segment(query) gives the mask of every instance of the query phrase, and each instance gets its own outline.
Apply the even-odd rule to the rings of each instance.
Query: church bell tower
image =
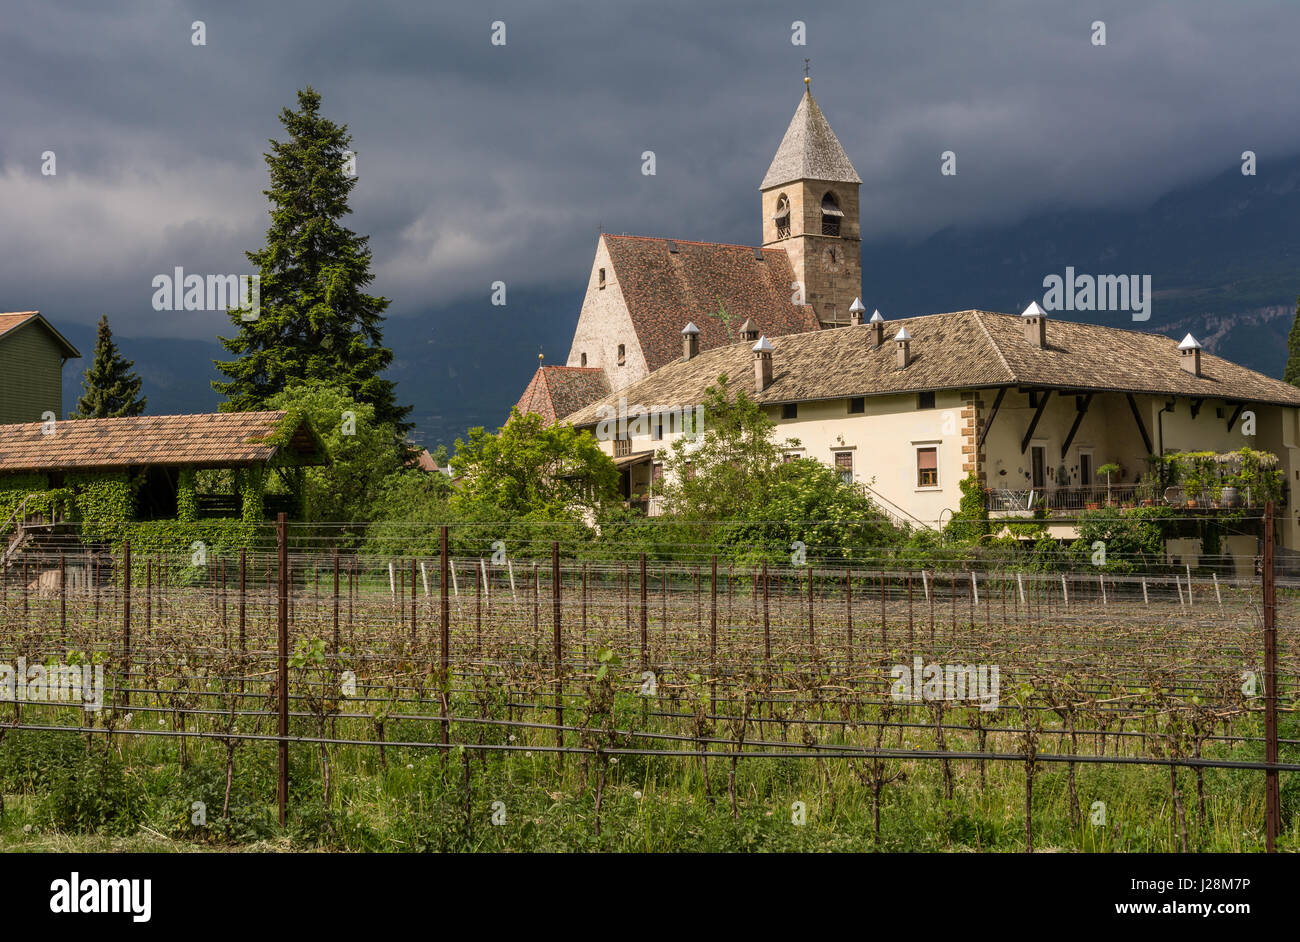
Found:
[[[812,306],[823,328],[850,324],[850,306],[861,294],[861,242],[859,214],[859,189],[861,180],[812,95],[809,78],[805,77],[805,92],[761,185],[764,247],[785,247],[806,303]]]

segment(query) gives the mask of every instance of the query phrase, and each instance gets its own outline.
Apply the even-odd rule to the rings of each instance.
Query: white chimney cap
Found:
[[[1036,316],[1041,317],[1045,317],[1046,313],[1043,308],[1039,305],[1037,301],[1032,301],[1021,314],[1022,317],[1031,317]]]
[[[873,314],[870,319],[869,323],[884,323],[884,319],[880,313],[878,309],[873,312]]]
[[[773,347],[765,336],[761,336],[756,344],[752,348],[752,352],[759,353],[769,353],[773,351]]]
[[[1202,346],[1189,332],[1178,346],[1178,350],[1187,350],[1202,349]]]
[[[684,335],[700,334],[699,328],[692,322],[688,322],[685,328],[680,332]]]
[[[860,298],[855,298],[849,309],[851,313],[860,313],[865,312],[865,307],[862,303]]]
[[[910,334],[907,332],[905,327],[900,327],[899,331],[893,339],[898,342],[909,341],[912,339]]]

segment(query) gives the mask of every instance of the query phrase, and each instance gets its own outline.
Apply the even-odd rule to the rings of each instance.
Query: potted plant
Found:
[[[1119,473],[1120,469],[1118,463],[1108,463],[1099,467],[1096,473],[1099,478],[1105,477],[1107,489],[1107,506],[1114,506],[1114,503],[1111,492],[1111,476]]]

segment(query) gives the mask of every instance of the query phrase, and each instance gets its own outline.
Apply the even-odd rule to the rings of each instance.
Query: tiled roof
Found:
[[[52,434],[43,434],[44,422],[0,425],[0,472],[50,471],[158,466],[232,467],[266,461],[277,454],[277,448],[263,440],[272,435],[288,413],[281,411],[265,411],[58,421]],[[321,463],[319,442],[307,421],[301,422],[286,447],[308,463]]]
[[[440,470],[432,455],[426,447],[411,461],[407,464],[425,472],[432,473]]]
[[[769,337],[818,330],[819,323],[812,307],[792,304],[794,273],[784,248],[761,249],[743,246],[605,234],[603,238],[649,369],[653,371],[682,356],[682,329],[691,321],[699,327],[701,352],[739,341],[741,324],[748,317]]]
[[[23,323],[30,318],[38,314],[35,310],[34,311],[22,312],[0,313],[0,335],[1,335]]]
[[[802,179],[836,182],[861,183],[860,178],[809,90],[804,94],[773,160],[760,186],[763,190]]]
[[[691,360],[673,363],[618,392],[630,403],[687,407],[702,402],[704,391],[722,373],[761,404],[876,395],[925,390],[982,388],[1009,385],[1091,391],[1118,391],[1300,406],[1300,389],[1218,357],[1201,353],[1201,377],[1181,369],[1176,341],[1166,336],[1050,319],[1046,324],[1048,348],[1040,349],[1026,341],[1020,317],[975,310],[887,321],[883,346],[876,348],[872,326],[857,326],[775,338],[772,383],[761,393],[753,394],[753,345],[742,343],[703,352]],[[895,335],[900,328],[910,334],[910,364],[906,369],[897,369]],[[614,404],[610,397],[566,418],[576,426],[596,423],[598,406]]]
[[[0,338],[9,332],[33,320],[45,327],[57,344],[64,349],[65,357],[74,358],[82,356],[78,350],[42,316],[36,311],[22,312],[0,313]]]
[[[561,366],[540,366],[516,406],[522,414],[537,413],[549,424],[553,424],[561,418],[609,394],[611,389],[603,369]]]

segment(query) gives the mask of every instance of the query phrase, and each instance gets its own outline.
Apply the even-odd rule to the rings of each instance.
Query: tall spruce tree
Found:
[[[1283,380],[1300,388],[1300,299],[1298,299],[1296,315],[1288,339],[1288,357]]]
[[[271,223],[263,250],[245,253],[260,274],[260,315],[245,321],[246,307],[227,312],[239,331],[233,338],[219,338],[236,360],[214,362],[230,381],[214,381],[214,388],[227,397],[223,411],[240,411],[265,408],[266,401],[292,384],[325,381],[346,391],[351,398],[374,406],[376,419],[403,434],[414,426],[404,420],[412,409],[396,404],[393,383],[380,377],[394,356],[382,343],[382,319],[390,299],[363,293],[372,278],[367,236],[359,236],[339,223],[351,211],[347,200],[358,179],[345,173],[346,151],[352,139],[346,128],[319,115],[320,95],[309,86],[297,94],[299,110],[282,109],[280,119],[288,133],[287,141],[270,141],[271,152],[264,155],[270,174]]]
[[[142,415],[148,399],[141,395],[142,381],[132,369],[133,361],[122,358],[113,339],[106,314],[99,319],[93,362],[85,371],[82,385],[83,391],[74,411],[68,414],[71,419],[112,418]]]

